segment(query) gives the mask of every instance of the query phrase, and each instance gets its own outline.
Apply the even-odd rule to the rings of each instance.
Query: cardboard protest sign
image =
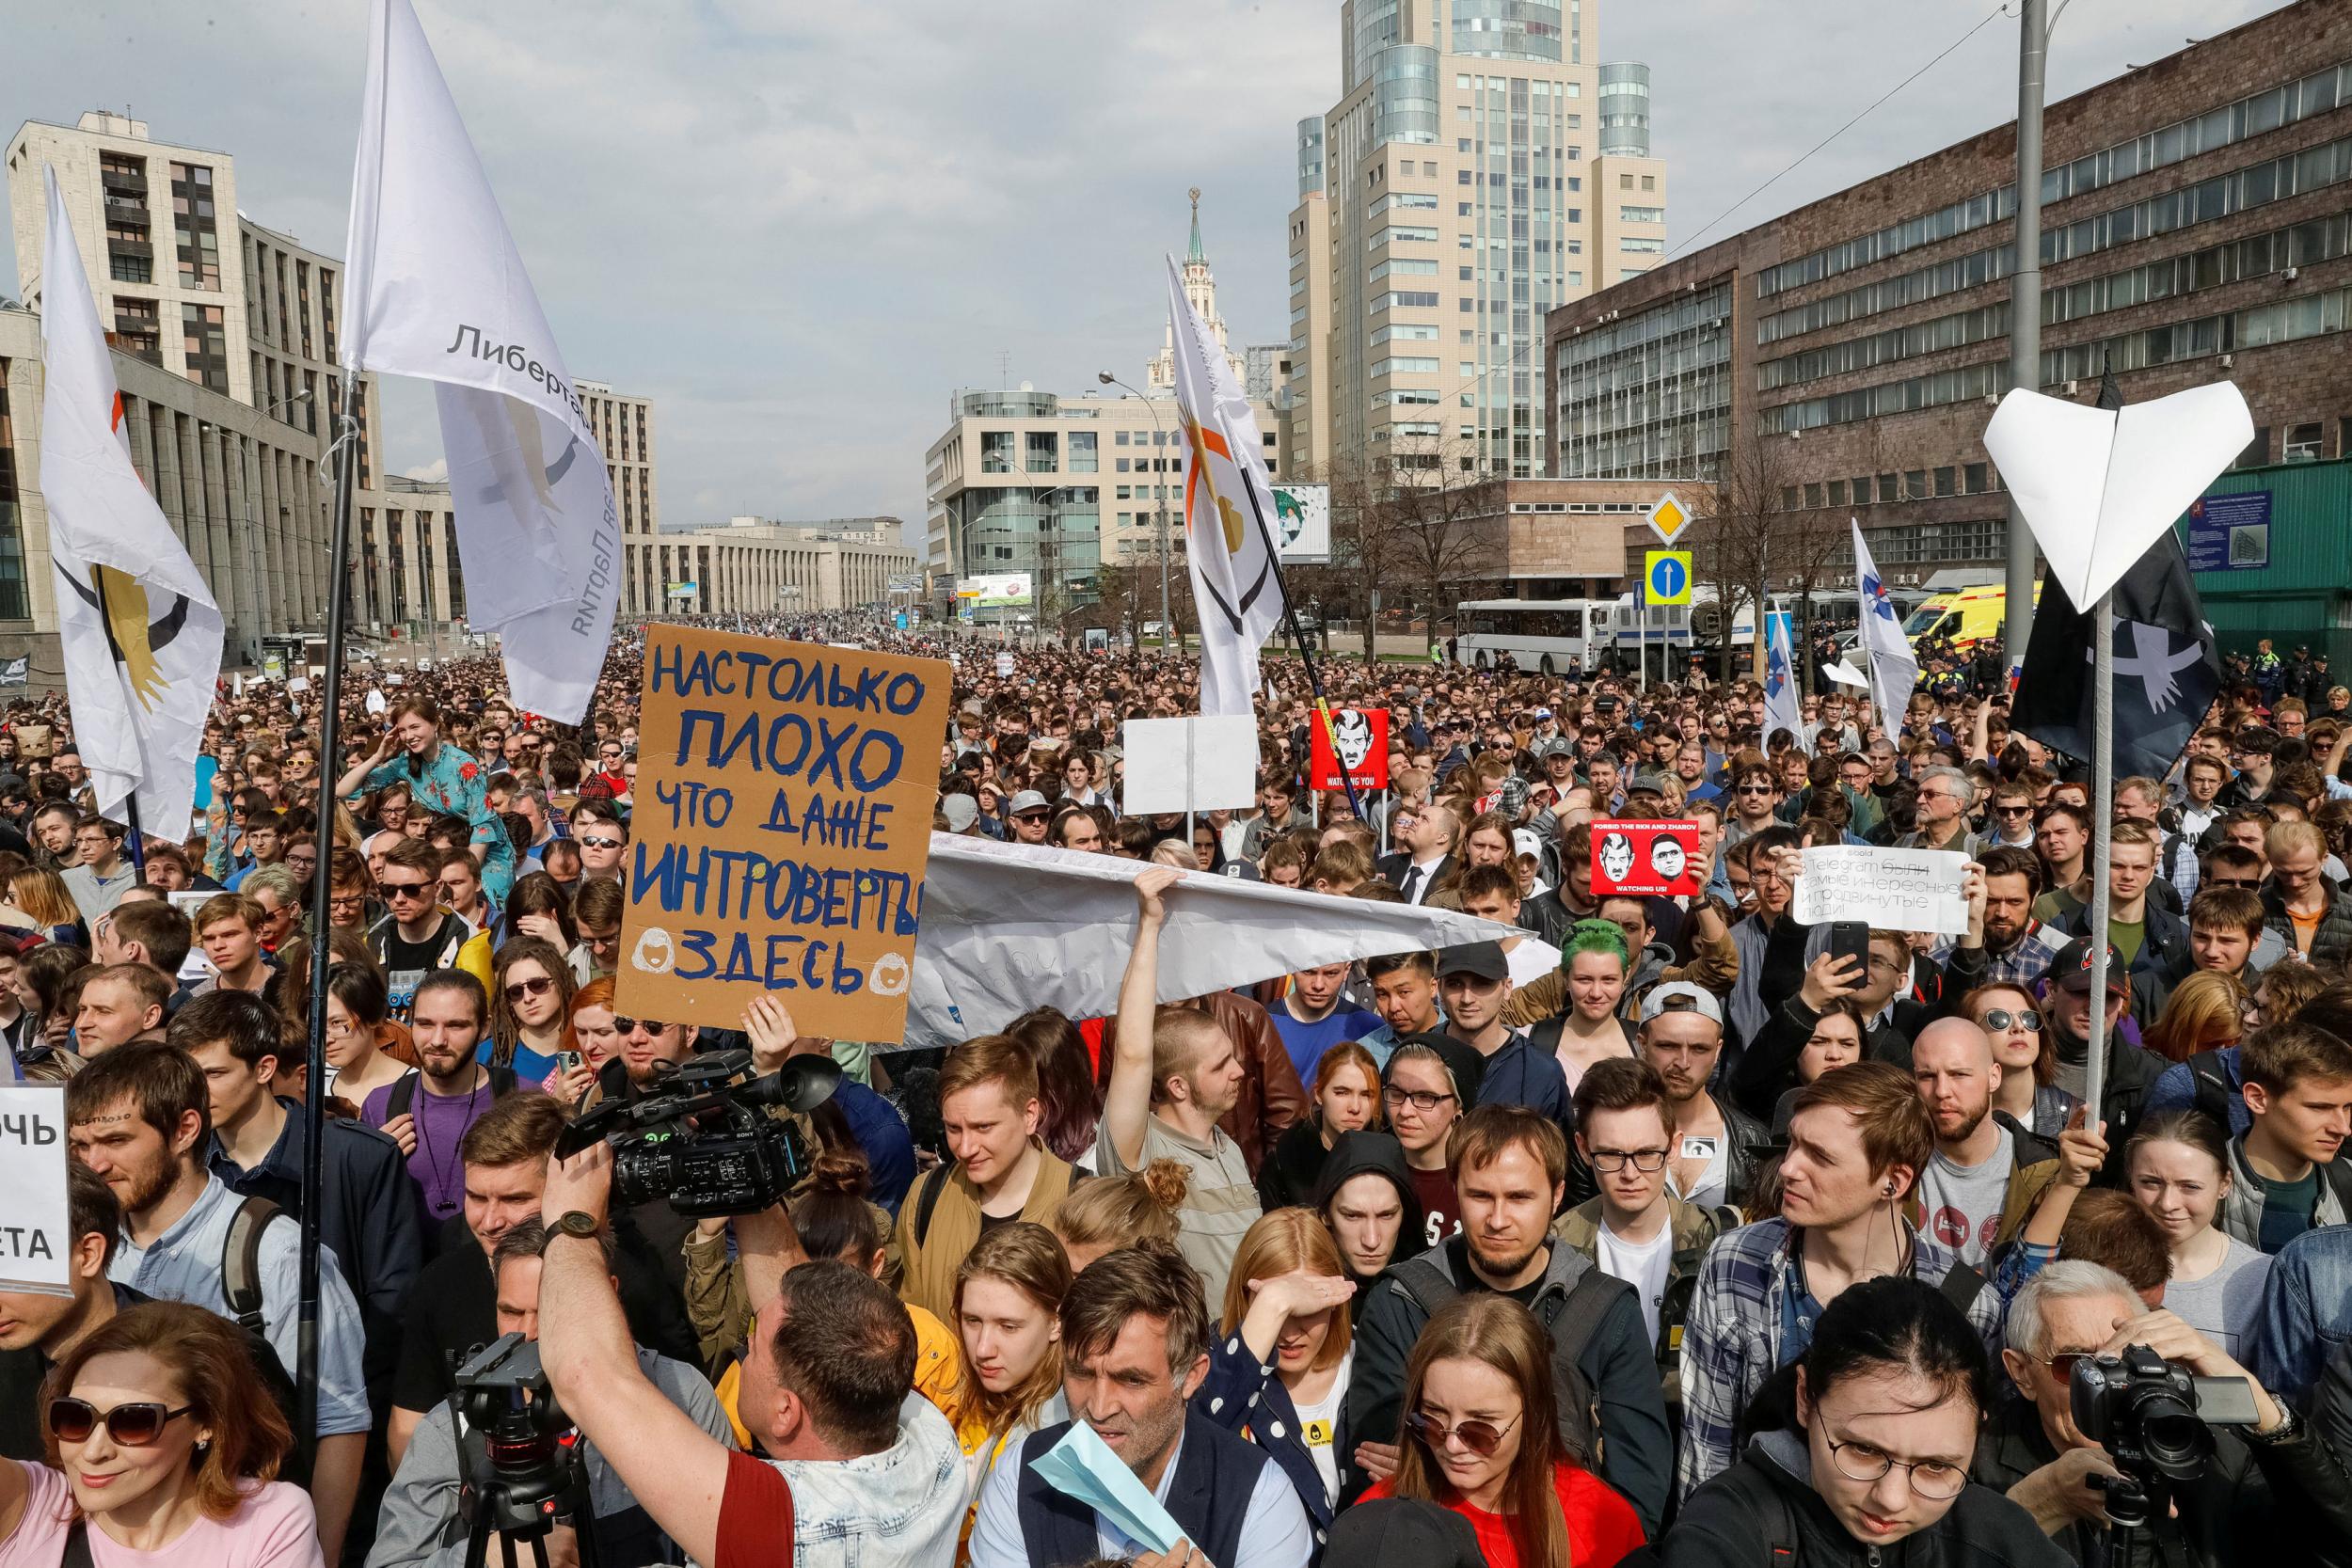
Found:
[[[1316,790],[1344,789],[1350,782],[1359,789],[1386,789],[1389,785],[1389,710],[1343,708],[1331,710],[1331,724],[1327,729],[1319,716],[1310,718],[1311,745],[1310,787]]]
[[[63,1085],[0,1085],[0,1191],[8,1194],[8,1218],[0,1227],[0,1291],[66,1296],[72,1294],[67,1180],[69,1160]]]
[[[1792,917],[1807,925],[1835,921],[1858,921],[1882,929],[1951,934],[1964,933],[1968,924],[1963,874],[1968,858],[1961,852],[1835,846],[1804,848],[1791,909]]]
[[[1248,715],[1124,721],[1121,738],[1125,763],[1120,810],[1129,816],[1245,807],[1254,802],[1259,754],[1256,721]]]
[[[885,1043],[901,1036],[934,799],[935,756],[946,725],[952,676],[941,662],[663,625],[648,626],[640,720],[640,762],[616,1002],[628,1015],[733,1028],[755,995],[780,991],[802,1033]]]
[[[1593,854],[1591,882],[1593,895],[1672,895],[1700,893],[1708,869],[1701,861],[1697,825],[1691,821],[1595,820],[1591,825]]]

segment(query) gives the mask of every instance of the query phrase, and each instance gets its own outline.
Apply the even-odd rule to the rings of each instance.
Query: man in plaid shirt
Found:
[[[1740,1418],[1776,1371],[1804,1354],[1821,1312],[1845,1288],[1865,1279],[1898,1273],[1940,1285],[1958,1264],[1955,1254],[1914,1231],[1907,1216],[1915,1183],[1933,1153],[1933,1127],[1909,1073],[1887,1063],[1859,1063],[1833,1071],[1801,1091],[1794,1104],[1783,1166],[1783,1216],[1731,1230],[1713,1243],[1702,1264],[1682,1341],[1683,1429],[1677,1460],[1677,1495],[1682,1498],[1734,1463]],[[1953,1279],[1952,1292],[1991,1349],[1997,1343],[2001,1301],[1972,1271]]]

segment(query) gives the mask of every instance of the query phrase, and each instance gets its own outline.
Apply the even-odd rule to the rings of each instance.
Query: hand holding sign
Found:
[[[1593,895],[1671,895],[1697,893],[1708,868],[1701,863],[1697,825],[1690,821],[1595,820],[1591,825],[1593,855],[1591,883]]]
[[[1859,921],[1878,929],[1958,934],[1967,930],[1969,918],[1964,872],[1968,857],[1957,852],[1828,846],[1804,848],[1791,914],[1806,926],[1836,921]]]

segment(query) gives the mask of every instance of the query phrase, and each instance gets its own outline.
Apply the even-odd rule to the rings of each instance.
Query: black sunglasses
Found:
[[[633,1019],[615,1015],[613,1022],[616,1035],[628,1036],[642,1028],[649,1036],[660,1034],[669,1026],[666,1022],[645,1019]]]
[[[167,1407],[160,1402],[137,1402],[119,1404],[102,1414],[88,1402],[70,1395],[51,1400],[46,1416],[48,1430],[62,1444],[79,1444],[87,1440],[102,1423],[115,1445],[138,1449],[153,1445],[172,1419],[191,1414],[195,1406]]]

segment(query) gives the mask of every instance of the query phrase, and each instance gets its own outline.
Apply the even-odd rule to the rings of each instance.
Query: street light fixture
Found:
[[[1170,608],[1169,576],[1171,556],[1168,517],[1164,494],[1166,486],[1160,483],[1162,472],[1155,467],[1152,475],[1156,511],[1157,548],[1160,557],[1162,650],[1168,649],[1173,631]],[[1152,421],[1155,434],[1154,450],[1155,466],[1164,448],[1164,437],[1155,404],[1140,391],[1105,371],[1098,373],[1098,381],[1104,386],[1116,386],[1144,403]]]

